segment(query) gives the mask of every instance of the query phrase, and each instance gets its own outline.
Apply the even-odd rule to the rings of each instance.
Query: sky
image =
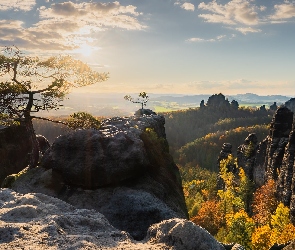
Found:
[[[87,63],[99,72],[109,72],[110,80],[95,85],[81,88],[75,91],[106,93],[110,92],[125,93],[138,93],[144,91],[148,93],[205,94],[222,93],[226,95],[248,93],[263,95],[279,94],[295,97],[295,1],[277,0],[167,0],[123,0],[115,2],[91,0],[0,0],[0,46],[17,46],[20,50],[39,55],[49,55],[68,54]]]

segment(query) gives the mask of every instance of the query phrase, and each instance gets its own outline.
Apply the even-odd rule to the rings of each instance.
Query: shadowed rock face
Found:
[[[256,154],[257,148],[257,144],[258,140],[257,139],[256,134],[252,133],[247,137],[242,145],[238,147],[237,152],[237,160],[238,166],[243,168],[247,177],[252,181],[253,181],[253,174],[255,163]]]
[[[121,230],[127,231],[136,239],[143,239],[149,226],[162,220],[174,218],[187,218],[187,211],[184,199],[179,171],[168,151],[164,125],[165,121],[163,116],[152,115],[147,116],[124,118],[113,118],[104,121],[100,130],[79,130],[64,136],[60,136],[44,154],[41,167],[32,170],[17,179],[12,188],[21,193],[34,192],[39,192],[59,198],[79,208],[95,209],[105,215],[112,225]]]
[[[14,174],[19,172],[23,169],[28,165],[29,159],[28,155],[31,150],[31,145],[30,141],[29,136],[24,126],[13,126],[7,127],[0,128],[0,185],[5,177],[11,174]]]
[[[266,173],[266,180],[270,179],[274,179],[276,181],[278,177],[278,173],[280,170],[285,151],[285,148],[287,144],[289,139],[289,135],[292,129],[293,119],[293,113],[288,108],[284,107],[280,107],[276,112],[271,123],[270,132],[268,139],[268,143],[266,153],[265,165]]]

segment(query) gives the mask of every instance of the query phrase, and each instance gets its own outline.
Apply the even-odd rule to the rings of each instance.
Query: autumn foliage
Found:
[[[243,169],[235,166],[238,170],[238,174],[234,174],[228,170],[230,166],[238,164],[231,154],[228,158],[220,162],[220,170],[219,177],[223,180],[225,188],[217,191],[214,195],[207,190],[206,179],[189,181],[184,183],[186,199],[190,201],[190,207],[195,208],[191,220],[196,224],[201,226],[207,230],[220,241],[226,243],[230,243],[234,242],[242,245],[248,250],[267,250],[276,243],[283,244],[291,240],[295,239],[295,227],[291,222],[289,216],[290,211],[289,208],[278,202],[275,196],[275,182],[271,179],[253,193],[254,185],[247,177]],[[188,178],[188,173],[193,173],[197,176],[199,175],[193,171],[187,171],[185,177]],[[193,200],[190,195],[193,195]]]

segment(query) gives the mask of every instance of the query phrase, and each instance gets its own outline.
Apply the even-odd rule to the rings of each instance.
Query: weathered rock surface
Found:
[[[29,159],[28,155],[31,150],[31,145],[28,133],[26,132],[26,128],[23,126],[13,126],[9,127],[2,127],[0,130],[0,185],[5,177],[11,174],[17,173],[23,169],[28,165]]]
[[[255,165],[256,158],[257,144],[258,141],[255,133],[252,133],[245,139],[244,144],[240,145],[237,150],[237,163],[239,167],[242,167],[245,172],[246,175],[252,182],[254,178],[253,173]]]
[[[291,98],[291,99],[286,102],[285,101],[285,106],[294,113],[295,113],[295,98]]]
[[[156,115],[125,118],[113,118],[102,122],[102,130],[81,130],[59,137],[45,153],[43,157],[42,166],[31,170],[17,179],[11,187],[18,192],[23,193],[38,192],[59,198],[79,208],[93,209],[105,215],[111,224],[117,228],[128,232],[136,239],[143,239],[149,226],[166,219],[176,218],[187,218],[187,211],[184,199],[179,171],[168,151],[168,144],[165,136],[164,117]]]
[[[293,174],[294,163],[295,149],[295,132],[293,128],[293,131],[290,133],[288,142],[285,148],[285,151],[279,175],[277,182],[277,196],[280,197],[285,206],[290,206],[290,202],[292,193],[292,187],[291,189],[292,184]]]
[[[268,142],[267,146],[265,163],[266,175],[266,180],[270,179],[277,180],[278,176],[282,163],[285,151],[285,148],[287,144],[289,139],[289,135],[292,129],[293,119],[293,113],[288,108],[284,107],[280,107],[276,112],[271,123],[270,133],[268,138]]]
[[[61,250],[65,249],[69,250],[90,249],[127,249],[134,250],[146,249],[165,250],[169,249],[180,250],[224,250],[225,248],[212,237],[207,231],[184,219],[173,219],[153,225],[149,228],[147,237],[141,241],[134,241],[128,234],[113,227],[103,215],[93,210],[79,209],[65,202],[55,198],[38,193],[18,194],[9,189],[0,189],[0,249],[40,249]]]
[[[201,249],[208,249],[220,250],[225,248],[211,236],[207,231],[200,227],[195,225],[193,222],[181,219],[170,219],[162,222],[158,224],[153,225],[149,228],[146,239],[150,242],[157,243],[163,243],[168,246],[174,249],[184,249],[188,250]]]
[[[253,171],[253,180],[255,184],[255,187],[258,188],[265,184],[265,162],[267,149],[268,143],[268,137],[258,144],[256,152],[255,163]]]

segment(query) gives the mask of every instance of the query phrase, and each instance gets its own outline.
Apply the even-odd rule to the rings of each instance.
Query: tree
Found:
[[[216,235],[219,229],[223,224],[222,212],[220,207],[220,203],[218,201],[214,200],[209,200],[203,203],[202,203],[197,215],[191,219],[195,224],[199,225],[209,231],[212,235]]]
[[[255,222],[259,225],[266,225],[270,224],[272,215],[275,211],[277,207],[277,200],[275,196],[275,181],[273,180],[269,180],[266,184],[262,186],[255,191],[252,206],[253,214],[253,218]]]
[[[148,103],[149,97],[146,92],[140,92],[139,95],[140,96],[136,99],[133,98],[129,95],[124,96],[124,99],[129,101],[133,103],[137,103],[141,104],[142,109],[141,107],[142,110],[144,106],[146,106],[147,101]]]
[[[254,222],[243,209],[234,214],[228,214],[227,217],[226,222],[227,226],[228,234],[226,237],[226,241],[229,242],[234,242],[238,243],[242,245],[248,250],[248,249],[252,249],[251,242],[252,234],[255,228],[255,224]]]
[[[101,122],[96,118],[90,114],[85,112],[76,112],[78,113],[74,113],[64,122],[63,123],[72,129],[99,129],[101,125]]]
[[[30,136],[32,144],[32,149],[29,166],[32,168],[37,166],[39,155],[38,145],[32,122],[32,118],[41,118],[31,114],[43,110],[59,109],[60,103],[71,88],[91,85],[95,83],[107,80],[109,73],[99,73],[93,70],[86,64],[69,56],[56,56],[43,59],[38,57],[29,56],[22,52],[16,47],[5,47],[0,56],[0,77],[2,78],[0,84],[0,113],[4,113],[14,120],[17,120],[24,124]]]

